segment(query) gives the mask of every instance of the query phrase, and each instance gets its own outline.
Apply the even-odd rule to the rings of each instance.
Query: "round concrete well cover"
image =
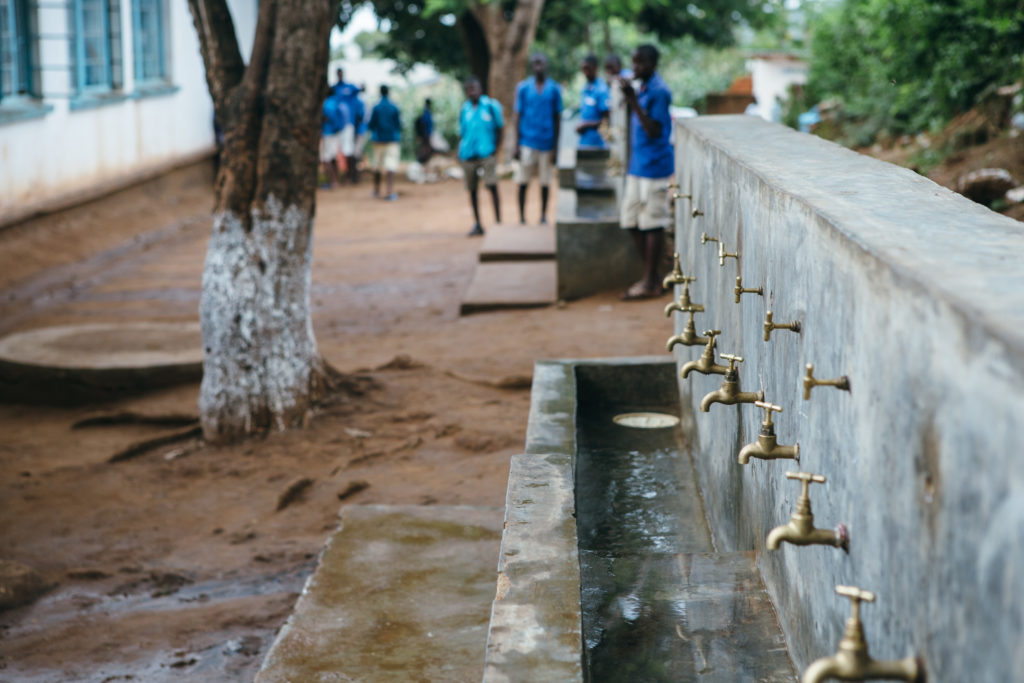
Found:
[[[20,332],[0,339],[0,361],[19,365],[68,369],[98,370],[197,365],[202,363],[202,344],[198,322],[173,323],[135,322],[131,323],[102,323],[58,326]]]

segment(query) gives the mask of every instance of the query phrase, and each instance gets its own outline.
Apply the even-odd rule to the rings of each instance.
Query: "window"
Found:
[[[0,0],[0,101],[19,96],[30,96],[34,94],[33,79],[33,56],[29,35],[29,19],[26,0]]]
[[[77,91],[81,94],[109,91],[121,85],[120,52],[120,21],[118,0],[72,0],[74,81]]]
[[[133,0],[134,56],[135,80],[143,84],[166,80],[167,75],[165,51],[164,14],[163,0]]]

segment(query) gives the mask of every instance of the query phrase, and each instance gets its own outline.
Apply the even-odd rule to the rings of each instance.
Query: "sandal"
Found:
[[[641,300],[648,299],[657,298],[663,295],[665,291],[661,286],[654,289],[648,288],[645,283],[641,281],[634,284],[619,297],[623,301]]]

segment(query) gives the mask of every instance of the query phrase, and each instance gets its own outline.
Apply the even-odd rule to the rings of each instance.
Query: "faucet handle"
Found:
[[[663,281],[663,287],[667,289],[670,285],[682,283],[684,275],[681,266],[680,257],[678,252],[673,253],[673,268],[670,274],[665,277]]]
[[[702,232],[701,239],[701,244],[706,244],[710,242],[719,242],[718,238],[709,236],[706,232]]]
[[[721,267],[724,267],[725,259],[728,258],[733,258],[738,260],[740,254],[739,252],[731,253],[727,252],[723,242],[719,241],[719,262]]]
[[[801,498],[809,498],[809,488],[811,483],[820,483],[822,484],[826,482],[826,477],[823,475],[804,472],[786,472],[786,477],[790,479],[802,481]]]
[[[682,194],[676,191],[672,192],[672,199],[692,199],[692,194]]]
[[[704,212],[700,209],[693,209],[693,210],[690,217],[695,218],[699,216],[705,216]]]
[[[772,412],[783,412],[783,407],[764,401],[755,401],[754,405],[765,410],[765,418],[763,424],[764,427],[768,427],[772,426]]]
[[[810,400],[811,389],[817,386],[830,386],[850,392],[850,383],[848,377],[845,375],[833,379],[825,380],[818,379],[814,377],[814,364],[806,364],[805,369],[805,375],[803,379],[803,396],[804,400]]]
[[[731,354],[720,354],[721,358],[728,361],[729,363],[728,371],[730,372],[734,371],[735,367],[735,363],[744,361],[743,357],[737,355]]]
[[[703,333],[704,336],[711,338],[713,338],[721,334],[721,330],[713,329],[709,330],[705,330]]]
[[[854,586],[837,585],[835,589],[836,593],[840,595],[848,598],[855,602],[866,602],[873,603],[877,597],[871,592],[864,590]]]

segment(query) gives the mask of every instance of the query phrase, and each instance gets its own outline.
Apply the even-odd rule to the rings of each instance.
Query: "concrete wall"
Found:
[[[19,118],[0,105],[0,219],[90,188],[126,180],[148,169],[191,158],[213,147],[212,108],[194,26],[186,2],[166,2],[168,88],[150,93],[136,87],[133,75],[132,0],[121,0],[121,51],[125,81],[108,102],[88,107],[76,107],[70,81],[68,8],[45,3],[38,10],[42,100],[37,101],[39,117]],[[234,0],[230,3],[242,52],[248,55],[255,27],[257,0]]]
[[[706,415],[697,409],[704,394],[720,387],[721,377],[693,374],[681,384],[683,408],[694,411],[694,455],[712,529],[720,551],[755,549],[798,669],[835,652],[849,607],[834,591],[835,584],[852,584],[876,592],[877,602],[861,609],[872,656],[883,660],[921,654],[931,681],[1016,681],[1024,664],[1024,461],[1020,449],[1024,420],[1024,228],[917,175],[754,117],[724,116],[682,120],[676,128],[677,171],[683,192],[692,192],[703,217],[679,210],[676,229],[684,272],[699,277],[690,292],[708,311],[698,315],[698,329],[721,328],[719,352],[742,354],[742,389],[764,389],[766,399],[785,408],[775,420],[780,444],[801,443],[801,470],[824,474],[829,482],[811,488],[816,527],[848,526],[851,539],[850,555],[824,545],[763,550],[767,531],[788,521],[800,488],[783,474],[799,468],[792,460],[737,462],[738,448],[756,438],[762,411],[751,405],[713,406]],[[801,400],[804,363],[814,363],[817,378],[850,377],[851,392],[815,387],[809,402]],[[775,331],[769,344],[762,340],[762,322],[770,306],[777,322],[803,321],[803,332]],[[742,256],[719,267],[715,245],[700,245],[703,230]],[[765,286],[765,298],[746,293],[736,305],[731,291],[740,272],[745,286]],[[675,347],[678,363],[699,357],[699,347]],[[676,315],[676,333],[686,319]]]

